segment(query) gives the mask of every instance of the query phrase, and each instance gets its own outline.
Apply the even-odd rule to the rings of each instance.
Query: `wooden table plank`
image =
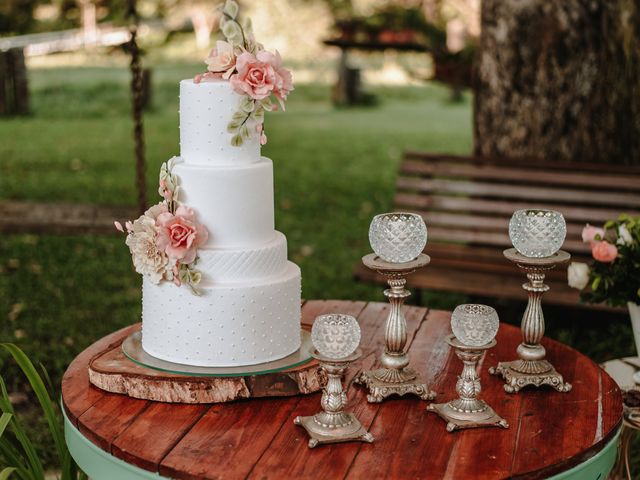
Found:
[[[210,409],[210,405],[172,404],[152,402],[149,407],[145,410],[119,435],[114,440],[111,449],[113,455],[129,463],[150,471],[157,472],[160,462],[178,442],[201,418]]]
[[[118,343],[132,331],[136,328],[131,326],[119,330],[99,340],[81,353],[74,359],[67,369],[63,377],[62,384],[62,395],[65,412],[72,423],[76,426],[78,425],[77,418],[106,395],[106,392],[91,386],[89,382],[88,365],[92,358],[111,346]]]

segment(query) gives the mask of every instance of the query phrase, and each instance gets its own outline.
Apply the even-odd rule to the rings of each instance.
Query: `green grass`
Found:
[[[309,298],[383,300],[380,288],[354,283],[351,270],[368,250],[367,230],[371,215],[391,208],[394,179],[403,149],[470,153],[472,146],[470,96],[460,103],[450,103],[448,90],[433,84],[418,88],[375,88],[381,103],[374,108],[334,109],[330,104],[329,86],[299,86],[287,106],[287,112],[270,114],[267,120],[269,142],[264,151],[275,163],[276,225],[289,238],[289,257],[303,269],[303,296]],[[49,202],[87,202],[110,205],[135,203],[132,132],[129,110],[127,70],[120,68],[62,68],[31,71],[33,114],[29,117],[0,120],[0,198]],[[108,332],[137,321],[140,316],[140,277],[133,271],[127,249],[120,237],[4,235],[0,237],[0,340],[15,342],[37,362],[43,362],[57,385],[67,365],[79,351]],[[178,80],[194,75],[200,68],[191,64],[154,68],[153,108],[145,115],[150,203],[160,200],[154,192],[160,163],[178,153]],[[630,329],[624,321],[595,319],[575,321],[559,312],[548,333],[600,360],[632,353]],[[11,390],[26,390],[16,367],[0,356],[0,366]],[[428,305],[451,308],[461,296],[432,294],[427,296]],[[42,420],[32,415],[29,422],[33,431],[42,432]],[[517,322],[521,310],[517,307],[503,320]]]

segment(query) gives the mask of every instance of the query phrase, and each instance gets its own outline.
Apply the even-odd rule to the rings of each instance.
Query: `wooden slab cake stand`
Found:
[[[196,404],[230,402],[238,399],[281,396],[289,396],[312,393],[320,390],[325,381],[317,360],[312,360],[300,366],[285,370],[257,374],[237,376],[207,376],[173,373],[143,366],[128,358],[123,351],[122,344],[132,333],[140,330],[140,323],[127,330],[117,341],[110,344],[92,358],[88,365],[90,383],[105,391],[127,395],[136,398],[162,402]]]

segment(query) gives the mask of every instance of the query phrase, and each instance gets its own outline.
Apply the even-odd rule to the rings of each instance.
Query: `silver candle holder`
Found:
[[[521,286],[528,294],[528,303],[522,318],[521,326],[523,341],[517,348],[518,360],[502,362],[488,371],[492,374],[502,376],[505,381],[504,390],[509,393],[515,393],[524,387],[530,385],[537,387],[548,385],[560,392],[569,392],[572,387],[545,357],[547,352],[541,344],[545,330],[545,322],[542,307],[542,295],[551,288],[544,283],[546,273],[557,266],[568,263],[571,257],[569,253],[560,249],[566,235],[566,225],[564,219],[560,213],[548,210],[521,210],[514,213],[509,228],[510,236],[515,247],[504,251],[504,256],[524,272],[528,281]]]
[[[452,329],[455,333],[445,339],[449,345],[454,348],[457,356],[463,363],[463,370],[456,383],[456,390],[458,398],[445,403],[427,405],[427,410],[435,413],[447,422],[447,431],[452,432],[457,429],[485,427],[497,427],[508,428],[508,422],[497,414],[486,402],[478,398],[481,391],[481,385],[477,370],[478,363],[487,350],[496,345],[495,336],[497,332],[499,323],[497,314],[493,308],[483,305],[470,304],[458,306],[452,314]]]
[[[407,328],[403,308],[405,300],[411,293],[405,289],[406,276],[429,264],[430,260],[429,256],[422,253],[427,239],[427,229],[420,215],[401,213],[377,215],[372,222],[369,234],[370,242],[376,253],[367,255],[362,260],[365,266],[377,272],[386,278],[389,286],[384,292],[391,306],[385,327],[385,348],[380,358],[382,368],[363,372],[355,379],[356,383],[366,386],[368,390],[367,400],[372,403],[378,403],[392,395],[414,394],[425,400],[435,399],[435,392],[431,391],[415,370],[409,367],[409,357],[405,350],[407,339]]]
[[[352,441],[360,441],[372,443],[375,439],[361,424],[354,414],[343,411],[347,404],[347,397],[342,386],[342,379],[349,365],[356,360],[361,357],[362,353],[358,348],[360,340],[360,328],[355,318],[348,315],[332,314],[317,316],[312,329],[312,341],[316,349],[311,355],[320,362],[320,366],[325,372],[327,376],[327,383],[323,390],[321,401],[322,411],[312,416],[297,416],[294,420],[294,424],[301,426],[306,430],[310,438],[308,445],[311,449],[321,444],[338,443]]]

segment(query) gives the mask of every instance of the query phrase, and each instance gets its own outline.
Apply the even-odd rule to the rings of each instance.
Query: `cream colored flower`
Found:
[[[161,209],[152,207],[150,210],[133,222],[131,231],[127,237],[125,243],[129,247],[136,272],[148,276],[153,283],[158,284],[163,278],[167,269],[168,263],[168,258],[165,253],[158,249],[156,245],[157,231],[154,215],[158,213]]]
[[[589,278],[590,270],[588,265],[584,263],[578,262],[572,262],[568,268],[568,282],[569,286],[576,289],[581,290],[585,288],[589,282]]]
[[[220,74],[222,78],[229,79],[236,67],[236,57],[233,44],[223,41],[217,41],[214,50],[213,48],[205,61],[208,67],[208,71],[216,74]]]

